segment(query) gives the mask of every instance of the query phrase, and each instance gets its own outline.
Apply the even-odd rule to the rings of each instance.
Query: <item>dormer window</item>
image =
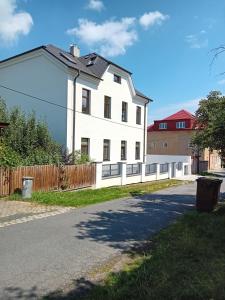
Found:
[[[180,122],[176,122],[176,128],[178,129],[182,129],[186,128],[186,126],[185,121],[178,121]]]
[[[167,129],[167,123],[160,123],[159,125],[159,129]]]
[[[114,82],[121,84],[121,76],[114,74]]]

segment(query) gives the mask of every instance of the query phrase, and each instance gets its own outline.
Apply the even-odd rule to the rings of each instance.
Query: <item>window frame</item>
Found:
[[[121,140],[121,161],[123,161],[127,160],[127,141],[125,140]],[[125,149],[124,156],[123,155],[123,149]]]
[[[159,123],[159,129],[162,130],[166,130],[167,128],[167,123],[166,122],[163,122]],[[161,126],[162,125],[164,126]]]
[[[104,96],[104,118],[111,119],[111,97],[107,96]],[[108,114],[105,112],[107,112],[106,109],[107,105],[106,103],[108,99],[109,101],[108,105],[109,109]]]
[[[124,101],[122,101],[122,106],[121,121],[124,122],[128,122],[128,102]],[[124,108],[124,104],[125,106],[125,111]]]
[[[91,138],[81,137],[81,154],[83,154],[89,156],[90,150],[90,139]],[[82,140],[86,140],[87,144],[87,153],[84,153],[82,150]]]
[[[82,88],[82,113],[86,114],[90,114],[91,112],[91,90],[84,88]],[[85,109],[84,111],[83,101],[85,98],[86,102],[87,104],[88,102],[88,109]],[[83,93],[84,91],[87,92],[87,96],[84,96]]]
[[[111,146],[111,142],[110,139],[104,139],[103,142],[103,161],[110,161],[110,152],[111,148],[110,150]],[[108,146],[108,150],[107,157],[105,157],[105,144],[107,141],[108,145],[106,146]]]
[[[141,125],[141,120],[142,122],[141,118],[142,120],[142,111],[141,106],[136,106],[136,123],[137,125]]]
[[[186,127],[186,122],[184,121],[179,121],[177,122],[176,123],[176,129],[185,129]],[[184,126],[181,126],[182,125]]]
[[[135,160],[140,160],[141,154],[141,143],[138,141],[136,141],[135,144]],[[138,144],[138,147],[137,146]],[[138,152],[137,150],[138,149]]]
[[[116,74],[114,74],[114,82],[120,84],[121,84],[121,76]]]

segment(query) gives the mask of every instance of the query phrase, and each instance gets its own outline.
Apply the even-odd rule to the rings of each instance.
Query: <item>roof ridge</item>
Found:
[[[186,117],[196,118],[195,117],[195,116],[188,111],[184,109],[182,109],[178,111],[171,115],[169,115],[169,116],[162,119],[160,120],[172,120],[179,116],[179,114],[183,113],[187,115]],[[185,117],[183,116],[181,116],[180,119],[185,119]]]

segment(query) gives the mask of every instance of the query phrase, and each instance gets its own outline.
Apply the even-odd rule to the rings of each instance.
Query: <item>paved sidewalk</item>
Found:
[[[37,219],[44,218],[50,216],[52,216],[69,211],[72,208],[65,208],[61,207],[51,206],[40,205],[35,203],[31,203],[24,201],[14,201],[0,200],[0,228],[5,227],[11,225],[22,223],[30,221]]]

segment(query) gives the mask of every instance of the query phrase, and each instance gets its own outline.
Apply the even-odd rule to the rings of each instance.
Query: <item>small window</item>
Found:
[[[89,138],[81,138],[81,154],[88,155],[89,157],[89,142],[90,144],[89,140],[90,142]]]
[[[128,109],[128,103],[123,101],[122,104],[122,120],[123,122],[127,122],[128,118],[127,119]]]
[[[90,114],[90,90],[84,89],[82,89],[82,113],[89,114]]]
[[[138,106],[136,108],[136,124],[142,125],[141,124],[141,108],[142,107]]]
[[[103,144],[103,161],[109,161],[110,159],[110,140],[106,139],[104,139]]]
[[[181,129],[186,128],[186,126],[185,121],[179,121],[181,122],[176,122],[176,127],[177,129]]]
[[[167,148],[168,147],[168,143],[167,142],[163,142],[163,148]]]
[[[114,82],[121,84],[121,76],[114,74]]]
[[[121,160],[126,160],[127,158],[127,142],[123,140],[122,142],[121,140]]]
[[[111,116],[111,98],[107,96],[105,96],[104,101],[104,118],[109,118],[110,120]]]
[[[159,125],[159,129],[167,129],[167,123],[160,123]]]
[[[140,142],[136,142],[135,149],[135,159],[138,160],[140,159]]]

